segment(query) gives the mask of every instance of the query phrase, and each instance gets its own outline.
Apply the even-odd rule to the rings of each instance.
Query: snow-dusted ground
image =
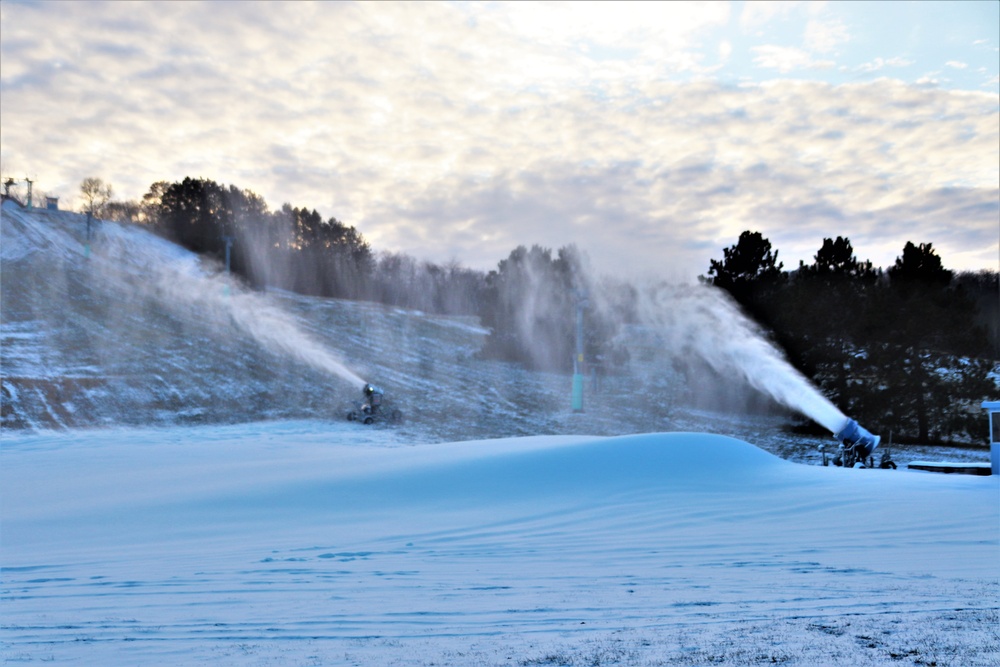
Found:
[[[740,440],[704,434],[676,433],[617,437],[553,436],[411,446],[394,432],[338,422],[304,421],[221,426],[97,430],[19,435],[4,431],[0,456],[2,499],[2,650],[5,663],[284,665],[996,665],[1000,656],[1000,478],[818,467],[785,461]]]

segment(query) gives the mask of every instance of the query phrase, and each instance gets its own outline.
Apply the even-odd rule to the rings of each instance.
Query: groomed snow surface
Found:
[[[3,435],[0,465],[2,496],[2,651],[5,664],[148,665],[997,665],[1000,660],[1000,478],[811,466],[784,461],[744,441],[701,433],[668,433],[617,437],[555,436],[412,445],[395,432],[321,420],[240,425]]]

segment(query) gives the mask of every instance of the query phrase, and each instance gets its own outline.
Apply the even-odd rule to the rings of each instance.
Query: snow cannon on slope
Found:
[[[354,403],[354,408],[347,413],[347,421],[360,421],[367,425],[377,422],[386,422],[394,424],[402,423],[403,417],[402,412],[395,408],[386,400],[384,390],[370,383],[366,383],[362,389],[364,400]]]
[[[874,467],[873,453],[880,443],[881,438],[862,427],[854,419],[848,419],[833,436],[841,442],[837,455],[833,460],[834,465],[846,467]],[[890,453],[884,450],[879,466],[881,468],[896,468],[895,463],[891,461]]]

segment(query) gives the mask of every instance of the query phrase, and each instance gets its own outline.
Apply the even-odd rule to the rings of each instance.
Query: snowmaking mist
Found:
[[[655,346],[684,377],[688,385],[703,383],[706,391],[722,393],[721,382],[728,387],[750,387],[782,405],[808,417],[836,434],[848,420],[842,412],[785,359],[783,353],[768,340],[764,332],[740,310],[738,306],[724,290],[702,285],[674,285],[658,283],[643,286],[634,292],[633,308],[638,319],[637,327],[619,334],[618,344],[628,347],[636,336],[647,338],[646,344]],[[621,295],[610,291],[598,291],[596,307],[607,310],[615,308],[614,300]],[[712,377],[706,377],[705,366],[712,370]]]
[[[5,423],[26,426],[113,422],[240,419],[308,413],[330,402],[329,389],[343,381],[358,389],[365,383],[317,333],[304,330],[302,322],[281,308],[275,296],[250,292],[228,276],[218,263],[207,261],[139,227],[96,220],[89,226],[84,216],[69,212],[26,209],[5,201],[2,215],[4,380],[3,389]]]
[[[572,247],[561,249],[557,257],[536,245],[529,251],[522,246],[501,264],[498,292],[501,312],[525,348],[522,352],[536,369],[566,369],[565,363],[576,356],[575,348],[566,344],[572,333],[572,319],[579,309],[591,310],[590,330],[582,335],[591,341],[591,355],[601,348],[602,360],[588,359],[616,375],[623,370],[636,386],[645,386],[651,414],[673,404],[741,412],[762,395],[817,422],[832,433],[838,433],[849,419],[784,358],[783,354],[723,290],[706,285],[678,285],[665,282],[629,283],[607,277],[596,279],[587,258]],[[619,402],[634,400],[635,389],[618,387]]]
[[[151,296],[183,318],[209,325],[222,336],[232,327],[248,334],[271,352],[293,358],[322,372],[338,377],[359,388],[366,382],[348,367],[324,345],[303,331],[291,317],[273,304],[264,296],[245,289],[223,272],[209,273],[197,257],[157,239],[143,230],[108,223],[102,229],[99,252],[94,257],[100,264],[99,270],[108,280],[120,280],[132,273],[131,288]]]

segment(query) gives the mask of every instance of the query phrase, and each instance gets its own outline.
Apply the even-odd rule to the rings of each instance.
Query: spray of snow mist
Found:
[[[780,350],[768,341],[763,331],[745,315],[727,293],[715,287],[659,284],[641,289],[638,300],[639,317],[643,326],[655,332],[658,341],[678,364],[694,357],[705,363],[723,378],[744,383],[769,396],[779,403],[796,410],[836,434],[849,419],[810,383],[806,378],[787,362]]]
[[[223,273],[212,275],[207,272],[198,257],[142,230],[109,224],[103,226],[99,261],[105,278],[116,280],[124,278],[135,288],[146,292],[187,321],[209,322],[217,331],[230,327],[247,333],[271,352],[292,357],[323,372],[336,376],[358,387],[364,385],[364,380],[350,369],[324,345],[299,327],[293,319],[264,296],[245,290]]]

